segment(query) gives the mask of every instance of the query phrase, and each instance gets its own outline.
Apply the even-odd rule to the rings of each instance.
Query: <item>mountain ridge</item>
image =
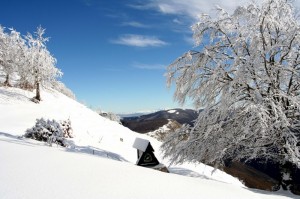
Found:
[[[139,116],[131,117],[125,117],[121,119],[122,124],[132,130],[136,132],[143,133],[147,133],[153,131],[154,131],[167,124],[168,124],[169,120],[173,120],[177,122],[182,125],[187,124],[193,126],[194,119],[195,120],[198,116],[199,112],[195,110],[191,109],[186,109],[174,108],[176,109],[162,110],[152,113]]]

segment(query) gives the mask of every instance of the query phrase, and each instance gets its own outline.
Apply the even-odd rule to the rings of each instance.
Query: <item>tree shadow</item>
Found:
[[[12,135],[8,133],[0,132],[0,141],[16,144],[24,145],[32,147],[34,147],[38,145],[37,143],[33,143],[29,141],[27,141],[27,139],[21,136]],[[43,145],[45,144],[41,144],[38,146]]]
[[[63,147],[56,144],[49,145],[48,143],[34,140],[33,139],[25,138],[22,136],[18,136],[12,135],[8,133],[0,132],[0,141],[16,144],[24,145],[32,147],[41,146],[58,147],[67,152],[79,153],[83,154],[92,155],[105,158],[123,162],[130,162],[124,158],[120,155],[119,154],[104,150],[91,146],[78,146],[71,140],[67,140],[67,142],[69,146],[67,147]]]
[[[16,91],[11,91],[7,89],[0,89],[1,98],[6,101],[6,100],[9,101],[11,99],[16,99],[22,101],[30,101],[30,98],[29,98],[25,95],[14,92]]]

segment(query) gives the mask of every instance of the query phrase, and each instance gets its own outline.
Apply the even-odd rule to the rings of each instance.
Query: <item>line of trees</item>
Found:
[[[61,83],[57,79],[62,76],[61,70],[56,67],[56,60],[52,54],[48,50],[46,44],[49,40],[49,38],[45,37],[45,29],[39,26],[34,34],[27,33],[27,35],[23,36],[13,28],[9,28],[8,30],[0,25],[0,73],[5,76],[3,84],[5,86],[16,86],[23,89],[36,90],[34,100],[39,101],[41,100],[41,96],[40,92],[41,86],[52,87],[62,92],[70,97],[75,98],[74,94]],[[18,83],[15,83],[16,79]]]

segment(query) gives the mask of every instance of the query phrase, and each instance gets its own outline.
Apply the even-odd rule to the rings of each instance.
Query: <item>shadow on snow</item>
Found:
[[[69,140],[66,141],[69,145],[69,147],[62,147],[52,143],[52,147],[59,147],[64,150],[68,152],[72,152],[86,154],[93,155],[118,161],[127,162],[129,162],[127,160],[118,154],[108,151],[104,150],[91,146],[79,146],[75,145],[73,141]],[[49,146],[49,144],[45,142],[42,142],[31,139],[28,139],[21,136],[18,136],[12,135],[8,133],[0,132],[0,141],[9,142],[9,143],[18,144],[34,147],[39,146]]]

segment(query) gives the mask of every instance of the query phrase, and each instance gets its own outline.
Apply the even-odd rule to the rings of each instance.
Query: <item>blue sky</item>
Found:
[[[93,108],[99,108],[104,111],[111,111],[117,113],[126,113],[140,111],[179,107],[173,100],[173,90],[166,89],[166,80],[164,76],[166,66],[185,52],[193,48],[191,26],[196,20],[196,16],[202,12],[213,14],[216,3],[228,10],[232,10],[238,5],[245,4],[246,0],[235,1],[231,0],[184,0],[87,0],[1,0],[0,15],[0,24],[5,27],[12,27],[23,34],[35,31],[36,27],[40,25],[46,29],[46,36],[51,37],[47,47],[57,60],[57,65],[64,73],[62,80],[75,94],[78,100]],[[184,106],[191,107],[191,103]]]

